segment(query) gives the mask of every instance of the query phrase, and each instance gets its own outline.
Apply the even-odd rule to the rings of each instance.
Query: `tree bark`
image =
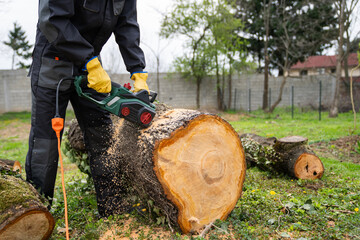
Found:
[[[269,80],[269,60],[268,51],[269,33],[270,13],[271,4],[271,0],[270,0],[268,4],[266,6],[264,0],[264,23],[266,32],[264,50],[265,63],[264,70],[264,84],[263,99],[263,103],[262,108],[265,112],[266,111],[268,107],[268,100]]]
[[[6,240],[17,239],[22,240],[49,239],[55,225],[55,222],[52,216],[44,205],[44,201],[32,185],[22,179],[8,167],[4,163],[0,163],[0,240]]]
[[[12,171],[19,171],[20,174],[22,170],[22,169],[21,165],[19,161],[15,161],[6,159],[0,159],[0,167],[4,167],[5,166],[9,167]]]
[[[344,51],[343,48],[344,39],[345,17],[346,0],[341,0],[339,17],[339,32],[338,45],[338,49],[336,57],[336,82],[335,91],[331,105],[329,112],[329,117],[337,117],[339,112],[338,108],[340,95],[340,87],[342,71],[342,64]]]
[[[273,138],[267,138],[252,134],[245,134],[240,137],[245,150],[247,165],[255,165],[264,170],[275,172],[282,172],[299,179],[317,179],[321,178],[324,172],[324,167],[321,161],[307,145],[308,140],[306,138],[299,136],[291,136],[279,139]]]
[[[240,139],[229,123],[217,116],[192,110],[162,108],[157,106],[157,115],[150,127],[142,130],[134,124],[122,119],[114,123],[114,141],[108,151],[112,158],[111,168],[115,170],[118,166],[126,182],[126,186],[131,186],[138,196],[145,201],[151,200],[157,208],[161,209],[171,225],[185,233],[196,231],[217,219],[225,219],[235,206],[241,194],[246,170],[245,156]]]

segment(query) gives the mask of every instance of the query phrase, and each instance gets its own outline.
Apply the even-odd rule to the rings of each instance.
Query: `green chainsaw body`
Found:
[[[156,97],[156,93],[149,94],[147,90],[142,90],[136,93],[134,93],[127,88],[120,85],[116,83],[112,82],[112,89],[108,96],[101,100],[97,100],[92,97],[90,93],[84,93],[82,87],[82,83],[86,80],[86,76],[76,76],[74,80],[74,84],[78,95],[85,98],[99,106],[101,108],[118,116],[127,120],[135,123],[142,127],[148,127],[152,121],[156,113],[155,109],[155,105],[153,103]]]

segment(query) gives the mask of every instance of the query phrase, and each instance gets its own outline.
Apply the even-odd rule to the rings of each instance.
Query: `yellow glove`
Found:
[[[88,62],[87,63],[85,67],[88,72],[88,77],[87,75],[88,81],[88,87],[93,89],[101,93],[109,93],[111,90],[111,82],[110,78],[106,72],[102,67],[100,61],[99,63],[98,57],[94,57]]]
[[[148,73],[146,72],[136,72],[131,75],[131,79],[134,80],[134,92],[137,92],[144,89],[148,91],[149,93],[149,89],[148,86],[146,82],[148,75]]]

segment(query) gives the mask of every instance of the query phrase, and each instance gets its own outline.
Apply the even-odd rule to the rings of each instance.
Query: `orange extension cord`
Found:
[[[68,220],[67,201],[65,186],[64,175],[63,163],[60,146],[60,133],[64,126],[64,120],[65,119],[56,117],[52,119],[52,127],[56,134],[58,142],[58,152],[60,161],[61,169],[61,175],[62,189],[64,198],[65,214],[66,236],[66,239],[69,240],[69,233]]]

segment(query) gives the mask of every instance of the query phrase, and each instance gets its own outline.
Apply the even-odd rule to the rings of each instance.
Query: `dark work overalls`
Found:
[[[130,73],[143,71],[145,64],[144,55],[139,46],[139,27],[137,21],[136,0],[39,0],[39,18],[35,46],[33,54],[33,61],[30,71],[32,95],[32,108],[31,129],[29,139],[29,149],[26,159],[26,169],[27,179],[51,201],[53,195],[58,163],[57,139],[50,123],[55,114],[55,106],[56,88],[60,79],[83,74],[82,70],[87,61],[94,56],[98,56],[103,46],[113,33],[127,69]],[[111,185],[114,175],[114,169],[103,162],[108,158],[106,151],[111,135],[111,120],[108,114],[93,104],[77,96],[72,81],[64,81],[60,87],[59,102],[60,115],[65,118],[66,108],[70,100],[84,135],[84,139],[90,158],[90,165],[97,195],[99,214],[104,217],[112,214],[119,199],[117,188]],[[102,95],[89,88],[95,95]]]

